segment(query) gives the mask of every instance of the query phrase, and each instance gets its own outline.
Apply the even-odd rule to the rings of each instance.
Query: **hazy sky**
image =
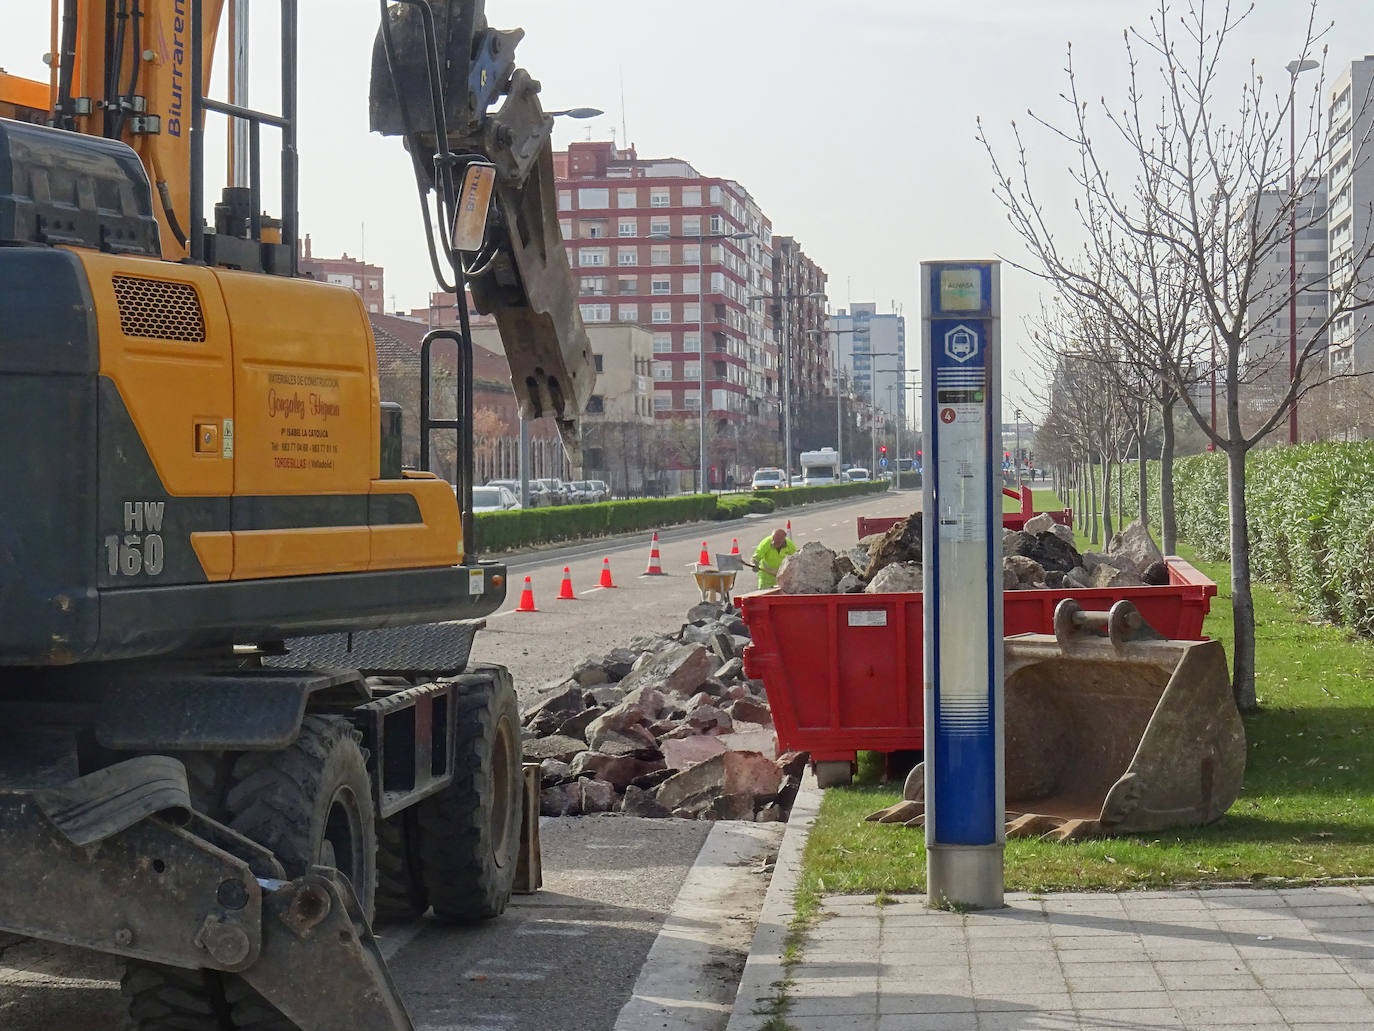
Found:
[[[691,5],[650,0],[487,0],[487,16],[495,27],[524,27],[520,62],[544,83],[544,107],[596,106],[608,113],[590,122],[560,121],[555,144],[590,138],[634,142],[641,157],[677,156],[691,161],[703,174],[732,177],[752,192],[781,234],[793,235],[828,274],[832,309],[870,299],[887,311],[894,302],[908,317],[909,363],[918,364],[919,261],[940,258],[1022,257],[992,191],[988,160],[973,136],[980,114],[1009,159],[1007,124],[1031,109],[1053,115],[1064,83],[1065,44],[1071,39],[1085,94],[1121,104],[1124,93],[1122,28],[1148,20],[1150,0],[848,0],[699,0]],[[432,287],[410,168],[399,142],[367,133],[367,87],[378,5],[370,0],[301,0],[301,210],[317,255],[349,254],[364,257],[385,267],[389,308],[421,306]],[[1276,89],[1302,38],[1307,16],[1304,0],[1257,0],[1256,11],[1229,49],[1236,91],[1251,59]],[[48,48],[46,2],[10,0],[0,41],[0,65],[15,74],[46,75],[39,58]],[[1020,349],[1022,316],[1038,307],[1038,286],[1026,276],[1004,269],[1004,392],[1011,403],[1033,404],[1013,379],[1030,364]],[[1337,24],[1329,36],[1328,78],[1342,63],[1374,51],[1374,5],[1366,0],[1324,0],[1318,15]],[[1067,156],[1032,131],[1032,159],[1052,214],[1066,215],[1062,178]],[[255,0],[254,24],[272,25],[277,7],[273,0]],[[259,68],[271,70],[270,40],[259,46]],[[265,88],[253,97],[256,106],[271,106]]]

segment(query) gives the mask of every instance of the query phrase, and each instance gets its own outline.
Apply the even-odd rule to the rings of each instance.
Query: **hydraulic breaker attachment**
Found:
[[[1005,639],[1005,788],[1007,836],[1035,836],[1065,840],[1109,834],[1126,834],[1210,823],[1224,814],[1240,792],[1245,766],[1244,729],[1233,699],[1221,642],[1165,640],[1152,630],[1128,601],[1120,601],[1107,614],[1084,612],[1069,598],[1055,609],[1055,635],[1024,634]],[[906,800],[870,816],[869,820],[924,826],[923,779],[917,772],[907,781]]]
[[[582,467],[579,419],[595,385],[593,362],[563,241],[556,206],[552,142],[553,117],[545,114],[539,100],[540,83],[515,64],[514,51],[524,31],[489,28],[482,0],[404,0],[383,6],[383,22],[374,45],[369,120],[375,133],[404,136],[413,161],[427,220],[432,192],[437,224],[428,228],[436,273],[452,265],[458,292],[468,286],[476,311],[495,316],[511,370],[513,388],[525,419],[554,418],[574,469]],[[481,251],[463,255],[446,246],[457,205],[456,185],[467,165],[477,160],[496,166],[495,199]]]
[[[183,765],[173,757],[144,755],[43,790],[0,790],[0,919],[0,930],[169,966],[210,969],[240,976],[303,1031],[411,1031],[412,1026],[350,885],[333,870],[318,868],[293,881],[283,881],[281,867],[265,849],[224,826],[192,812]]]

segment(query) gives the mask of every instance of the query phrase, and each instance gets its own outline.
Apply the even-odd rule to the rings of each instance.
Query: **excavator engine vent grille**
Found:
[[[125,276],[113,276],[112,281],[118,304],[122,332],[127,336],[202,343],[206,338],[205,323],[197,292],[191,284]]]

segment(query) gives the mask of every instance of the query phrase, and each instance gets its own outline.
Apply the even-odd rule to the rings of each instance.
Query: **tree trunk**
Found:
[[[1097,483],[1090,454],[1089,456],[1087,478],[1089,482],[1089,508],[1090,530],[1089,541],[1095,545],[1099,543],[1098,531],[1099,527],[1098,521],[1099,515],[1097,499]]]
[[[1138,517],[1142,526],[1149,528],[1148,484],[1148,477],[1146,457],[1144,449],[1149,425],[1149,409],[1142,403],[1141,409],[1143,414],[1142,420],[1137,433]]]
[[[1106,458],[1104,449],[1103,455],[1104,459],[1102,466],[1102,543],[1105,547],[1110,541],[1113,535],[1110,498],[1111,488],[1111,463]]]
[[[1117,463],[1117,524],[1118,528],[1124,526],[1124,517],[1123,513],[1124,497],[1124,466],[1125,462],[1124,459]]]
[[[1258,707],[1255,685],[1255,619],[1250,566],[1250,545],[1245,487],[1245,450],[1236,446],[1228,452],[1228,505],[1230,540],[1231,576],[1234,628],[1233,672],[1233,691],[1238,709],[1244,713],[1256,712]]]
[[[1163,551],[1165,555],[1175,554],[1177,548],[1177,527],[1174,500],[1173,476],[1175,438],[1173,415],[1175,398],[1171,393],[1162,406],[1162,442],[1160,458],[1161,464],[1161,527]]]

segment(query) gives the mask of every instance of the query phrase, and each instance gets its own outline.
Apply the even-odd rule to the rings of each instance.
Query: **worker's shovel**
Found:
[[[745,568],[758,569],[752,564],[745,561],[741,555],[735,554],[724,554],[716,553],[715,558],[716,568],[722,572],[738,572]]]

